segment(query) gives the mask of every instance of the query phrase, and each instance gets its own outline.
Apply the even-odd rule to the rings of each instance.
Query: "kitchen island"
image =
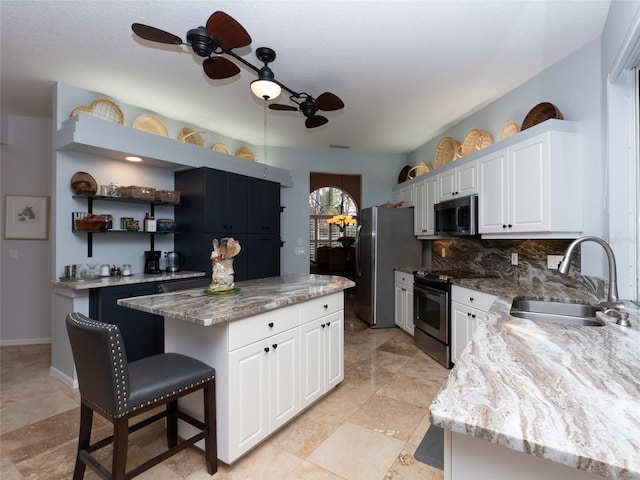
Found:
[[[484,478],[499,479],[592,479],[604,477],[614,479],[640,479],[640,312],[634,303],[625,302],[632,327],[621,327],[610,321],[604,326],[565,326],[516,318],[508,314],[513,298],[534,298],[597,303],[600,299],[579,289],[574,290],[553,282],[537,283],[501,279],[456,281],[457,285],[499,296],[490,311],[490,320],[480,325],[430,408],[431,423],[445,429],[445,478],[454,480]]]
[[[356,283],[343,277],[319,275],[289,275],[235,283],[236,290],[229,295],[216,295],[201,288],[118,300],[119,305],[163,316],[165,320],[165,351],[183,353],[199,359],[216,368],[216,392],[218,459],[228,464],[235,461],[333,389],[344,377],[344,290],[353,287]],[[191,396],[181,401],[181,407],[193,414],[202,416],[201,399]],[[181,435],[189,435],[191,426],[180,424]]]

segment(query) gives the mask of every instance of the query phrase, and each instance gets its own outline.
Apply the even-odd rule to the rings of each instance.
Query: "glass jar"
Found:
[[[122,265],[122,276],[128,276],[132,275],[131,264],[126,263]]]
[[[102,277],[106,277],[110,276],[110,265],[106,264],[102,264],[100,267],[100,274]]]

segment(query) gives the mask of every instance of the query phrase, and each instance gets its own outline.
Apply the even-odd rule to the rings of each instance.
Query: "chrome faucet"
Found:
[[[584,236],[573,241],[568,247],[563,258],[558,267],[559,272],[565,275],[569,272],[571,257],[576,247],[581,243],[587,241],[592,241],[601,245],[604,249],[607,255],[609,272],[609,290],[606,302],[601,302],[599,306],[606,307],[618,307],[624,304],[618,300],[617,277],[617,272],[615,258],[613,251],[607,242],[599,237],[591,236]]]

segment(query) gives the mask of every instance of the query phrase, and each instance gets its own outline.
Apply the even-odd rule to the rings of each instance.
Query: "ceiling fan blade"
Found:
[[[168,32],[153,27],[138,23],[133,23],[131,27],[134,33],[138,36],[146,40],[167,44],[172,44],[179,45],[183,44],[182,40],[177,36]]]
[[[219,57],[211,57],[203,60],[203,68],[207,76],[212,79],[224,79],[232,77],[240,73],[240,69],[237,65],[225,58]]]
[[[206,25],[206,32],[218,40],[223,49],[227,49],[240,48],[251,44],[251,38],[249,34],[240,23],[224,12],[216,11],[209,18]]]
[[[299,108],[293,106],[281,104],[269,104],[268,108],[272,110],[285,111],[297,111],[298,109]]]
[[[316,115],[306,119],[305,124],[306,128],[313,128],[321,126],[329,122],[327,118],[323,116]]]
[[[325,111],[331,111],[338,110],[344,108],[344,104],[341,99],[334,94],[329,92],[325,92],[319,96],[316,100],[316,104],[319,109]]]

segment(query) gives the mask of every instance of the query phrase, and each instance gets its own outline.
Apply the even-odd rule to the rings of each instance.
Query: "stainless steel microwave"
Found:
[[[435,227],[435,234],[439,236],[469,236],[476,235],[478,230],[478,195],[471,195],[438,203],[434,205]]]

